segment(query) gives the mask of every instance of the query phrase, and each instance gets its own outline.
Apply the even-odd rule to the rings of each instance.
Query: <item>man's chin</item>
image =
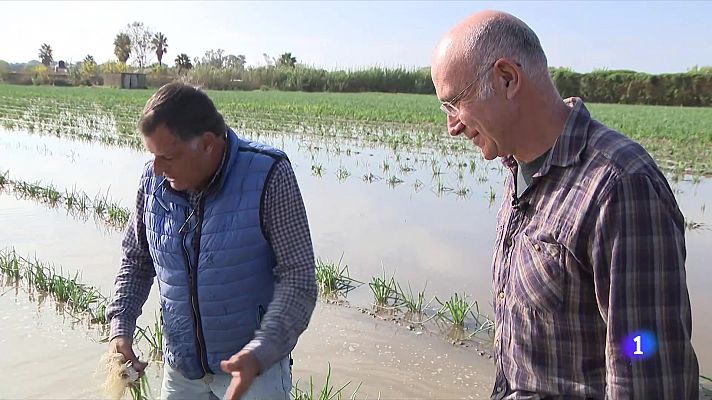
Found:
[[[490,161],[495,159],[499,156],[497,154],[490,151],[485,147],[483,147],[477,146],[480,150],[482,156],[485,160]]]
[[[172,189],[176,191],[184,191],[185,189],[185,187],[174,181],[169,181],[169,183]]]
[[[488,161],[491,161],[497,158],[497,155],[488,154],[483,151],[482,152],[483,158]]]

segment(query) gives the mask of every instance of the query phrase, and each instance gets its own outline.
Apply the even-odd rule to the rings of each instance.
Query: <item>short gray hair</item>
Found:
[[[546,57],[536,34],[525,23],[513,16],[506,14],[495,16],[485,21],[467,36],[464,48],[463,60],[468,65],[474,67],[475,79],[479,80],[478,87],[478,96],[482,99],[489,98],[495,93],[491,82],[491,71],[492,65],[498,58],[507,58],[520,64],[524,73],[534,81],[540,81],[549,77]]]

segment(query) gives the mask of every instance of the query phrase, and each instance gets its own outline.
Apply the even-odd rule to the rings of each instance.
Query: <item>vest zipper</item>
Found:
[[[187,270],[188,270],[190,300],[193,313],[193,324],[196,334],[195,341],[198,354],[204,375],[213,373],[208,365],[207,358],[207,352],[204,337],[202,330],[202,325],[197,294],[197,266],[199,258],[200,238],[202,224],[203,202],[201,198],[197,204],[198,212],[195,217],[196,221],[195,238],[197,238],[197,245],[193,245],[196,254],[194,263],[190,262],[188,249],[185,242],[188,234],[188,232],[185,233],[182,241]]]

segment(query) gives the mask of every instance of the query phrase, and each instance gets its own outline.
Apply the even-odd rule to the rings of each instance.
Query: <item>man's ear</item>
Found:
[[[496,77],[504,89],[505,96],[506,95],[508,99],[514,97],[519,90],[521,85],[521,71],[519,65],[515,62],[505,59],[499,59],[494,66]]]
[[[202,134],[201,139],[202,144],[205,151],[209,153],[215,148],[215,142],[218,138],[217,137],[214,133],[207,131]]]

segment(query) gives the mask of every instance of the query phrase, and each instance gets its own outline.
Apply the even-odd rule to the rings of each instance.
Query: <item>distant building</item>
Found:
[[[110,73],[103,75],[104,81],[104,86],[108,86],[129,89],[143,89],[147,88],[146,74],[140,73]]]
[[[65,61],[61,60],[60,60],[54,68],[54,72],[60,74],[67,74],[68,72]]]

